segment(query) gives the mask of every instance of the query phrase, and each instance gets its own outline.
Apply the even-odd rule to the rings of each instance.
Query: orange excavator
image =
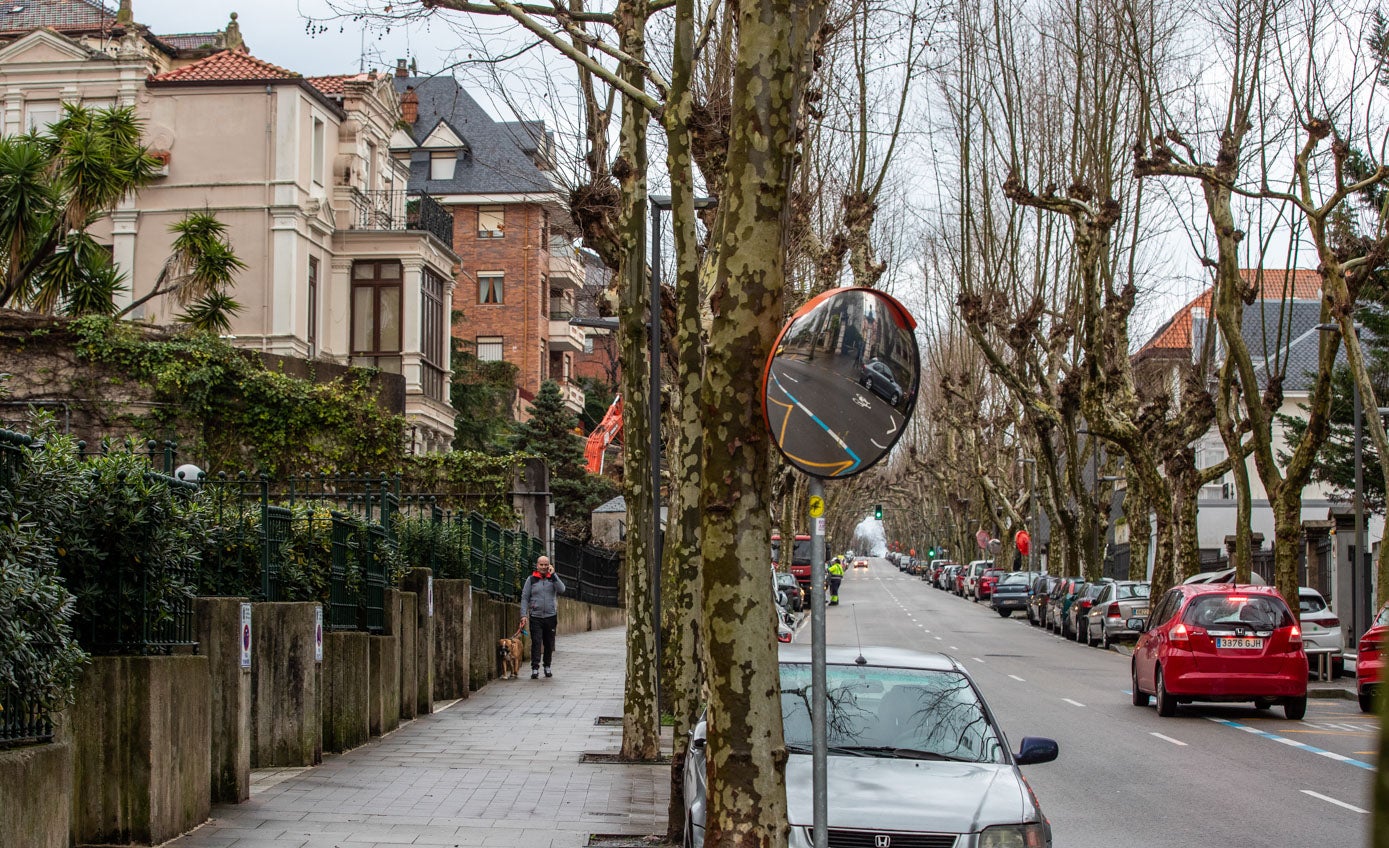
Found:
[[[601,474],[603,469],[605,450],[621,433],[623,421],[622,416],[622,399],[619,394],[614,400],[600,423],[588,437],[585,452],[587,469],[590,473]]]

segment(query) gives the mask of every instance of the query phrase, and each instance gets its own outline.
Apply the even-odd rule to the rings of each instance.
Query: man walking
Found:
[[[542,555],[538,558],[535,569],[525,582],[522,592],[520,605],[522,614],[520,626],[525,629],[529,623],[531,643],[532,680],[539,677],[543,655],[544,674],[546,678],[552,677],[551,667],[555,644],[558,614],[557,599],[566,589],[565,585],[555,573],[548,557]]]

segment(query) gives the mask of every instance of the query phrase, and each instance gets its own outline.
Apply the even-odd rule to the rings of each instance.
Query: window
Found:
[[[374,173],[376,154],[376,145],[368,141],[366,145],[366,153],[363,170],[363,190],[370,191],[375,188]]]
[[[308,271],[307,318],[307,339],[310,357],[316,356],[317,351],[318,295],[319,259],[315,257],[310,257]]]
[[[455,177],[456,154],[452,152],[436,153],[431,153],[430,162],[430,180],[451,180]]]
[[[563,358],[562,371],[562,377],[565,382],[569,382],[572,378],[572,358],[569,354],[565,354]]]
[[[501,206],[486,206],[478,208],[478,238],[502,238],[504,234],[505,222],[505,209]]]
[[[488,337],[478,336],[476,342],[477,358],[481,361],[500,361],[504,358],[503,337]]]
[[[314,117],[312,124],[312,159],[311,172],[312,182],[317,185],[323,185],[325,181],[324,176],[324,171],[326,155],[326,135],[325,124],[323,120]]]
[[[445,287],[443,278],[431,269],[425,267],[421,282],[421,350],[423,362],[421,368],[421,387],[426,396],[439,401],[444,401],[445,347],[446,334],[444,296]]]
[[[583,351],[586,354],[594,354],[594,337],[591,335],[585,335]]]
[[[352,271],[352,344],[353,364],[370,366],[397,373],[400,367],[401,331],[401,265],[397,260],[355,262]]]
[[[484,304],[499,304],[504,303],[503,294],[504,274],[500,272],[479,272],[477,276],[479,287],[479,297],[478,302]]]
[[[55,101],[36,101],[31,103],[27,103],[25,107],[25,131],[42,131],[58,121],[62,113],[61,103]]]

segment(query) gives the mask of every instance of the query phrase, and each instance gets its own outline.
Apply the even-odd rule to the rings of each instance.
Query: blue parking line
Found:
[[[1345,763],[1370,771],[1377,770],[1374,765],[1339,754],[1312,746],[1302,742],[1259,729],[1237,721],[1207,716],[1208,720],[1275,741],[1292,747],[1299,748],[1326,758]]]

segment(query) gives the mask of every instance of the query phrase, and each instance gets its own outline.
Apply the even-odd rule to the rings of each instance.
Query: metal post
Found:
[[[1354,532],[1355,556],[1351,570],[1352,585],[1351,606],[1351,628],[1352,640],[1367,627],[1366,616],[1361,615],[1365,596],[1361,579],[1366,570],[1363,472],[1362,455],[1363,431],[1363,417],[1362,400],[1357,380],[1352,379],[1353,393],[1354,465]]]
[[[661,422],[660,373],[660,335],[661,323],[660,278],[661,268],[660,205],[656,201],[649,204],[651,249],[649,323],[649,402],[648,413],[650,477],[652,508],[650,549],[652,566],[654,656],[655,676],[655,699],[659,732],[662,700],[662,648],[661,581],[662,557],[660,473]]]
[[[813,848],[828,848],[827,816],[827,730],[826,605],[825,589],[826,573],[823,517],[810,517],[811,539],[812,690],[811,697],[813,793]],[[823,500],[824,492],[823,481],[812,476],[809,480],[809,498]]]

